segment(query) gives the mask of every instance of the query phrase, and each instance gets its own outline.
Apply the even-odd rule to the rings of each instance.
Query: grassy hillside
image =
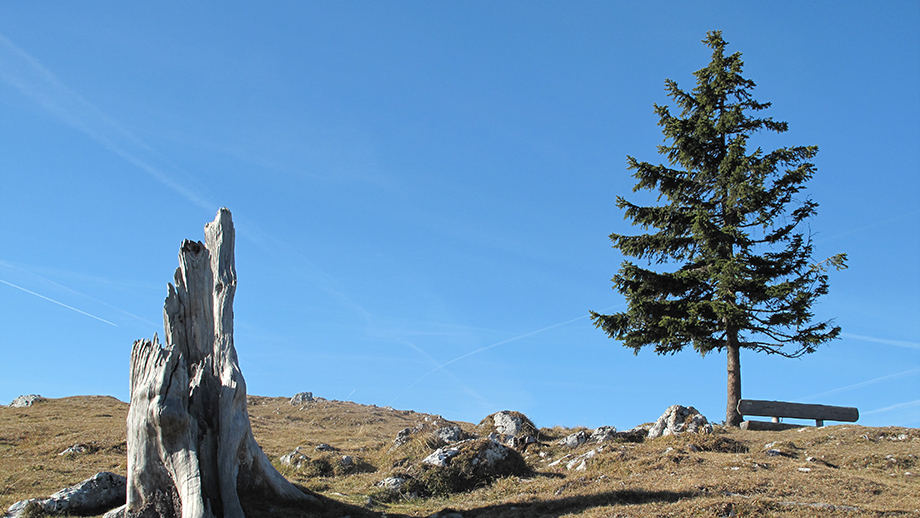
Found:
[[[389,516],[429,516],[452,509],[465,518],[505,517],[786,516],[920,516],[920,429],[866,427],[847,425],[776,432],[750,432],[717,428],[712,435],[669,437],[639,443],[609,442],[579,470],[566,468],[568,461],[601,445],[589,443],[570,450],[553,441],[577,430],[543,428],[544,442],[530,445],[523,453],[533,475],[507,478],[466,493],[408,500],[382,498],[377,482],[430,454],[430,441],[421,433],[406,445],[393,450],[393,441],[400,430],[428,422],[433,429],[449,423],[439,416],[320,399],[304,406],[291,406],[286,398],[251,397],[249,408],[254,436],[282,473],[297,484],[348,506],[338,509],[356,515],[363,510]],[[46,401],[27,408],[0,407],[0,510],[25,498],[43,497],[103,470],[126,474],[125,421],[128,405],[111,397],[79,396]],[[311,461],[300,468],[283,467],[277,460],[299,446]],[[310,510],[276,509],[257,513],[267,515],[312,516]],[[78,442],[89,446],[86,453],[58,455]],[[337,451],[315,452],[316,445],[329,444]],[[477,430],[473,423],[455,423],[470,433]],[[349,467],[342,467],[340,460],[346,454],[355,462]]]

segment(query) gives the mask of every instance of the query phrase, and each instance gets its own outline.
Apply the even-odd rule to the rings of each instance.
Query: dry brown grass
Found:
[[[874,428],[848,425],[777,432],[751,432],[716,428],[714,435],[668,437],[642,443],[609,443],[579,471],[565,469],[566,462],[549,465],[568,454],[567,460],[599,447],[590,443],[569,451],[550,441],[529,446],[523,454],[534,474],[524,477],[509,477],[462,494],[387,503],[369,498],[380,490],[374,485],[390,474],[399,472],[431,451],[425,433],[418,433],[408,444],[393,450],[393,439],[400,430],[427,422],[433,427],[447,424],[441,417],[320,399],[303,407],[292,407],[286,399],[251,397],[249,410],[254,434],[263,449],[289,479],[327,497],[350,505],[353,511],[367,510],[394,516],[428,516],[446,509],[457,509],[464,517],[544,517],[749,516],[753,517],[920,516],[920,429]],[[108,397],[72,397],[47,401],[25,409],[0,407],[0,509],[26,498],[45,496],[104,470],[125,474],[125,419],[128,405]],[[299,446],[317,465],[328,464],[330,469],[281,467],[276,459]],[[312,516],[305,510],[278,508],[258,514],[266,516]],[[57,455],[77,442],[91,445],[93,451],[81,455]],[[571,431],[563,429],[542,429],[543,437],[560,437]],[[343,455],[354,457],[355,467],[343,468],[339,462]],[[327,454],[313,451],[322,442],[338,450]],[[470,423],[457,423],[470,433],[477,428]],[[781,454],[767,455],[768,443]]]

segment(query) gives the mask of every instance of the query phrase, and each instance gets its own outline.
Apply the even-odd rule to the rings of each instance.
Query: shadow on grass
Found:
[[[452,511],[457,512],[465,518],[531,517],[552,518],[588,510],[593,508],[609,506],[622,506],[655,502],[676,502],[684,499],[695,498],[698,494],[693,492],[648,491],[637,490],[621,490],[588,495],[582,495],[524,503],[495,504],[479,508],[460,511],[444,510],[432,516],[447,515]]]
[[[668,503],[698,497],[698,493],[684,492],[630,490],[621,490],[588,495],[581,495],[523,503],[495,504],[467,510],[442,509],[431,517],[446,516],[456,513],[465,518],[533,517],[554,518],[599,507],[618,506],[656,502]],[[375,511],[364,507],[344,503],[319,495],[311,493],[318,501],[312,504],[287,504],[282,502],[250,499],[243,502],[244,510],[247,518],[266,518],[270,517],[291,518],[340,518],[346,516],[353,518],[379,518],[383,516],[390,518],[409,518],[405,515]]]

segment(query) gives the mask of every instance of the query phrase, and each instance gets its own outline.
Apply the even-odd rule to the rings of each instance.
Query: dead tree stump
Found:
[[[179,266],[169,287],[164,307],[165,344],[161,346],[156,335],[153,340],[137,340],[132,349],[130,373],[130,406],[127,423],[128,451],[127,503],[116,515],[197,518],[243,518],[240,495],[258,495],[290,501],[317,502],[316,498],[296,488],[276,471],[253,437],[247,409],[246,388],[233,342],[233,301],[236,285],[234,258],[235,235],[229,210],[222,208],[214,221],[205,226],[205,243],[184,240],[179,253]]]

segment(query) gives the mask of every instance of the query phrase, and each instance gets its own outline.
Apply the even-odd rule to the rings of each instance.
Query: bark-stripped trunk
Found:
[[[737,331],[728,331],[728,343],[726,348],[727,358],[727,394],[726,423],[728,426],[739,427],[742,421],[742,417],[738,410],[738,403],[741,398],[741,377],[740,354],[740,347],[737,336]]]
[[[223,517],[243,518],[240,493],[260,494],[289,500],[316,501],[313,497],[297,489],[276,471],[253,437],[246,405],[246,390],[233,342],[233,300],[236,284],[234,260],[234,231],[229,210],[221,209],[214,221],[205,226],[205,243],[188,241],[182,243],[174,285],[170,283],[164,307],[165,344],[161,346],[156,339],[135,341],[131,357],[130,385],[131,399],[128,420],[128,484],[125,516],[137,514],[189,518]]]

